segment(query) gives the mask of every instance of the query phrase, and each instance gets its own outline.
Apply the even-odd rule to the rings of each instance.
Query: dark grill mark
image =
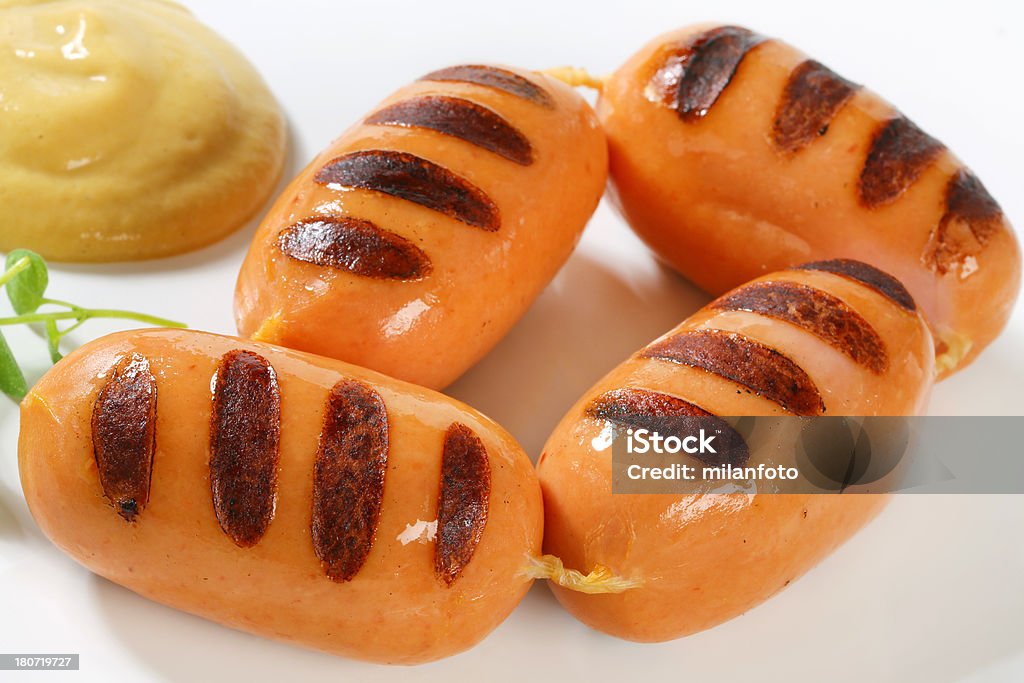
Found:
[[[149,498],[155,441],[157,386],[147,358],[134,353],[121,359],[100,391],[93,406],[91,425],[94,455],[103,492],[120,516],[129,522],[133,522],[146,506]]]
[[[924,257],[925,262],[937,273],[944,274],[957,264],[963,264],[967,258],[978,254],[1002,226],[1003,214],[1000,207],[976,176],[967,169],[960,169],[950,180],[946,187],[945,210],[937,226],[932,232]]]
[[[651,84],[660,99],[668,106],[674,109],[684,121],[693,122],[703,118],[710,110],[732,80],[742,60],[751,49],[766,39],[746,29],[734,26],[722,26],[707,31],[693,38],[686,44],[676,48],[656,73]]]
[[[222,356],[216,372],[210,438],[210,473],[214,510],[222,530],[238,547],[250,547],[256,544],[265,533],[275,513],[280,429],[280,392],[275,371],[266,359],[255,353],[244,350],[233,350]]]
[[[284,228],[278,236],[278,246],[284,254],[299,261],[350,272],[361,276],[381,279],[416,280],[425,277],[432,269],[429,257],[412,242],[394,233],[383,230],[370,221],[347,217],[325,217],[308,219]]]
[[[586,409],[586,414],[591,417],[608,421],[623,428],[644,429],[666,436],[673,435],[681,437],[698,434],[701,429],[716,436],[715,447],[718,453],[698,453],[693,455],[708,466],[720,466],[730,464],[740,467],[745,465],[749,458],[749,450],[745,440],[728,422],[683,399],[665,394],[643,389],[631,388],[622,388],[605,393],[595,399]]]
[[[554,102],[551,96],[543,89],[531,81],[513,72],[495,67],[483,65],[458,65],[434,71],[420,78],[421,81],[464,82],[499,90],[550,108],[554,108]]]
[[[842,300],[826,292],[803,285],[789,282],[759,282],[744,286],[712,302],[711,307],[715,309],[748,311],[794,324],[823,340],[859,364],[879,375],[888,368],[888,358],[884,343],[871,324]]]
[[[334,159],[316,172],[315,181],[320,184],[367,189],[380,192],[416,203],[470,225],[490,231],[499,229],[499,210],[485,193],[467,180],[432,162],[410,153],[380,150],[355,151]]]
[[[732,381],[798,415],[819,415],[826,410],[819,391],[805,371],[789,358],[776,350],[738,334],[716,330],[702,330],[679,333],[653,344],[640,352],[639,357],[668,361],[699,368]]]
[[[818,137],[825,135],[832,120],[861,86],[842,78],[820,63],[812,60],[805,60],[790,75],[777,108],[772,133],[773,142],[779,150],[789,153],[794,153],[805,147]]]
[[[858,282],[876,291],[908,311],[916,311],[916,305],[910,293],[898,279],[874,267],[860,261],[848,259],[835,259],[802,264],[795,269],[829,272]]]
[[[328,577],[335,581],[344,582],[351,580],[361,569],[373,545],[380,515],[389,447],[389,427],[385,404],[377,392],[360,382],[344,380],[335,385],[330,392],[315,465],[311,526],[314,549]]]
[[[530,165],[533,161],[533,151],[528,139],[499,114],[490,109],[465,99],[446,96],[420,96],[394,104],[375,113],[366,119],[366,124],[422,128],[433,130],[449,136],[456,137],[522,165]]]
[[[458,577],[472,558],[486,525],[491,483],[488,455],[482,442],[470,428],[460,423],[453,423],[446,432],[443,450],[435,554],[435,573],[443,583],[450,586]]]
[[[861,203],[868,208],[874,208],[894,201],[914,183],[944,148],[942,144],[924,132],[908,119],[901,115],[882,124],[876,132],[860,176],[858,190]]]

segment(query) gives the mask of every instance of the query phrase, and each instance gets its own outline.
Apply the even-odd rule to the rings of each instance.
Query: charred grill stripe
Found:
[[[777,149],[787,153],[794,153],[804,148],[818,137],[825,135],[832,120],[860,87],[836,74],[815,60],[805,60],[790,75],[777,108],[772,131],[772,139]]]
[[[945,146],[927,134],[904,116],[899,115],[880,125],[874,136],[859,179],[858,191],[860,201],[866,208],[874,208],[890,203],[900,197],[938,156]]]
[[[389,427],[386,406],[378,393],[361,382],[342,380],[333,387],[329,396],[315,464],[311,527],[314,549],[327,576],[337,582],[348,582],[360,571],[373,545],[380,516],[389,448]]]
[[[305,220],[284,228],[278,235],[278,245],[282,253],[296,260],[324,267],[347,271],[356,275],[379,279],[416,280],[424,277],[433,270],[429,257],[412,242],[394,233],[383,230],[370,221],[348,217],[320,217]]]
[[[716,444],[717,453],[699,453],[694,456],[710,467],[730,464],[740,467],[745,465],[749,457],[749,450],[745,440],[728,422],[696,405],[678,397],[639,388],[621,388],[604,393],[589,404],[585,410],[588,416],[607,421],[622,428],[645,429],[665,436],[672,435],[682,436],[697,434],[701,428],[719,438]]]
[[[316,173],[315,182],[324,185],[368,189],[410,201],[449,216],[464,223],[490,231],[499,230],[499,209],[484,192],[464,178],[433,162],[409,153],[383,150],[367,150],[349,153],[330,161]]]
[[[789,282],[758,282],[741,287],[711,303],[713,309],[747,311],[793,324],[811,333],[876,374],[882,374],[888,367],[888,358],[884,342],[869,322],[842,300],[828,293],[805,285]]]
[[[417,97],[396,103],[374,113],[366,119],[366,124],[430,129],[439,133],[461,139],[521,165],[530,165],[533,161],[533,151],[529,140],[504,118],[493,110],[462,98],[434,95]]]
[[[420,78],[422,81],[463,82],[499,90],[530,101],[548,108],[554,108],[554,100],[547,91],[528,79],[508,70],[486,65],[458,65],[434,71]]]
[[[684,120],[693,120],[701,118],[707,114],[731,81],[749,50],[763,41],[763,37],[743,28],[732,26],[725,26],[706,32],[692,44],[688,61],[683,67],[677,93],[677,111]]]
[[[662,66],[658,69],[651,84],[666,105],[676,110],[682,120],[695,123],[707,114],[730,83],[743,59],[751,49],[767,39],[744,28],[733,26],[722,26],[705,31],[672,51]]]
[[[932,232],[923,259],[936,273],[944,274],[958,264],[963,265],[985,247],[993,236],[1002,227],[1003,215],[1001,208],[976,176],[967,169],[961,168],[949,181],[946,188],[945,210],[937,226]]]
[[[155,446],[157,385],[148,360],[135,352],[119,360],[94,402],[91,421],[93,447],[100,483],[104,494],[120,516],[132,523],[148,504]]]
[[[481,538],[487,521],[491,482],[490,465],[485,446],[476,434],[464,424],[454,422],[447,430],[443,447],[435,554],[435,573],[440,581],[449,586],[456,580],[472,558]]]
[[[714,414],[684,399],[650,390],[628,387],[610,391],[601,395],[588,405],[585,411],[588,416],[609,421],[624,427],[643,428],[650,419],[667,416],[714,417]]]
[[[950,180],[947,186],[946,203],[947,208],[946,217],[962,219],[969,224],[972,232],[980,243],[985,241],[994,230],[990,222],[1001,219],[1003,214],[1001,208],[976,176],[967,169],[961,168]]]
[[[233,350],[223,355],[216,371],[210,437],[210,475],[214,510],[222,530],[238,547],[251,547],[261,540],[275,514],[279,456],[280,426],[280,392],[275,371],[266,359],[255,353],[244,350]]]
[[[816,385],[802,368],[777,350],[738,334],[719,330],[698,330],[679,333],[655,343],[640,352],[639,357],[673,362],[701,369],[729,380],[780,405],[784,409],[795,414],[808,416],[823,414],[826,409]]]
[[[802,264],[795,269],[827,272],[856,281],[874,290],[908,311],[916,312],[916,304],[910,293],[898,279],[872,266],[860,261],[849,259],[834,259]]]

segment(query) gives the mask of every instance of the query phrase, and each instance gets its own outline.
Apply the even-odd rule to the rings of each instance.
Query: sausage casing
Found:
[[[560,602],[576,617],[595,628],[632,641],[662,641],[710,628],[757,605],[803,574],[879,512],[887,497],[879,494],[612,494],[612,458],[608,431],[642,426],[669,408],[691,415],[903,415],[923,412],[932,382],[934,345],[922,316],[898,281],[866,265],[850,261],[815,264],[762,277],[721,297],[620,365],[588,391],[566,415],[547,442],[538,465],[545,505],[545,552],[559,557],[571,569],[586,573],[600,566],[636,586],[617,594],[589,595],[550,584]]]
[[[661,35],[628,60],[607,82],[597,108],[609,139],[610,171],[616,202],[635,231],[663,259],[707,291],[717,294],[763,274],[810,260],[842,258],[861,259],[900,278],[923,309],[935,336],[940,375],[970,362],[1005,326],[1020,286],[1020,251],[1012,226],[978,179],[952,153],[877,95],[845,79],[790,46],[736,26],[699,25]]]
[[[607,176],[607,152],[603,133],[590,106],[568,86],[541,74],[504,67],[469,65],[439,70],[398,90],[315,158],[284,192],[261,224],[239,275],[234,308],[241,335],[337,358],[435,389],[446,386],[480,358],[509,330],[570,254],[602,194]]]
[[[74,351],[41,379],[22,404],[19,462],[23,488],[32,514],[51,541],[92,571],[149,598],[243,630],[355,658],[392,663],[414,663],[445,657],[470,647],[501,622],[524,595],[531,582],[520,574],[527,555],[538,552],[543,528],[540,491],[532,465],[513,438],[487,418],[450,398],[346,364],[259,343],[192,331],[147,330],[110,335]]]

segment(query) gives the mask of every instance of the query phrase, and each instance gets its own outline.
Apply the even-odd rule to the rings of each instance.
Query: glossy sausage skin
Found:
[[[505,67],[470,65],[436,71],[398,90],[315,158],[284,192],[262,222],[239,275],[235,301],[237,326],[243,336],[337,358],[435,389],[445,387],[477,361],[509,330],[566,260],[602,195],[608,171],[605,136],[588,104],[568,86],[542,74]]]
[[[881,509],[887,496],[875,494],[737,494],[721,493],[612,495],[609,429],[635,426],[669,410],[691,415],[903,415],[923,412],[932,381],[934,352],[931,336],[919,311],[902,306],[891,279],[866,282],[851,276],[878,273],[847,262],[844,269],[785,271],[762,277],[717,300],[619,366],[590,389],[565,416],[548,441],[538,464],[545,504],[545,551],[561,558],[567,567],[586,573],[602,564],[618,577],[641,584],[620,594],[586,595],[551,585],[559,601],[582,622],[618,637],[639,641],[665,641],[707,629],[753,608],[804,573],[852,535]]]
[[[935,335],[940,377],[967,364],[1000,333],[1010,314],[1020,285],[1020,251],[1014,230],[984,186],[950,151],[869,90],[844,79],[787,44],[738,27],[700,25],[661,35],[628,60],[607,82],[597,108],[609,140],[610,170],[615,201],[634,230],[661,258],[707,291],[717,294],[763,274],[810,260],[854,257],[900,277],[923,310]]]
[[[484,416],[447,397],[349,365],[268,345],[200,332],[149,330],[110,335],[71,353],[41,379],[22,403],[19,460],[23,490],[35,520],[54,543],[92,571],[149,598],[235,628],[353,658],[406,665],[450,656],[477,643],[506,617],[531,584],[521,573],[527,555],[539,551],[543,523],[540,491],[532,465],[513,438]]]

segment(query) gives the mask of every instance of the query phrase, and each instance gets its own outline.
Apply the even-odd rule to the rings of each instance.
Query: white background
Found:
[[[562,611],[544,586],[537,584],[517,611],[482,644],[467,654],[411,671],[355,663],[241,634],[158,605],[92,575],[52,548],[34,525],[21,496],[16,463],[17,412],[0,396],[0,652],[79,652],[82,671],[24,674],[26,680],[308,681],[443,680],[604,680],[640,679],[804,681],[1024,681],[1024,496],[900,496],[869,528],[776,599],[725,625],[682,641],[657,645],[630,644],[589,630]],[[1024,96],[1019,85],[1024,43],[1020,5],[974,2],[799,4],[788,2],[589,2],[368,2],[203,0],[189,3],[199,17],[235,43],[260,69],[290,116],[293,156],[288,175],[392,90],[433,68],[464,61],[503,62],[536,68],[572,63],[605,74],[658,33],[693,21],[729,20],[790,41],[846,76],[880,91],[970,164],[1017,225],[1024,224],[1020,164],[1024,156]],[[573,258],[524,318],[489,356],[448,391],[504,424],[535,458],[549,430],[580,393],[624,357],[695,310],[706,298],[655,262],[614,213],[602,204]],[[94,306],[138,309],[184,320],[196,328],[232,333],[231,300],[235,274],[254,226],[192,255],[143,264],[53,267],[50,294]],[[1010,327],[974,366],[935,389],[932,414],[1024,414],[1024,307],[1019,305]],[[9,339],[34,380],[46,367],[45,344],[28,330],[14,330]],[[118,327],[98,321],[83,328],[69,346]]]

